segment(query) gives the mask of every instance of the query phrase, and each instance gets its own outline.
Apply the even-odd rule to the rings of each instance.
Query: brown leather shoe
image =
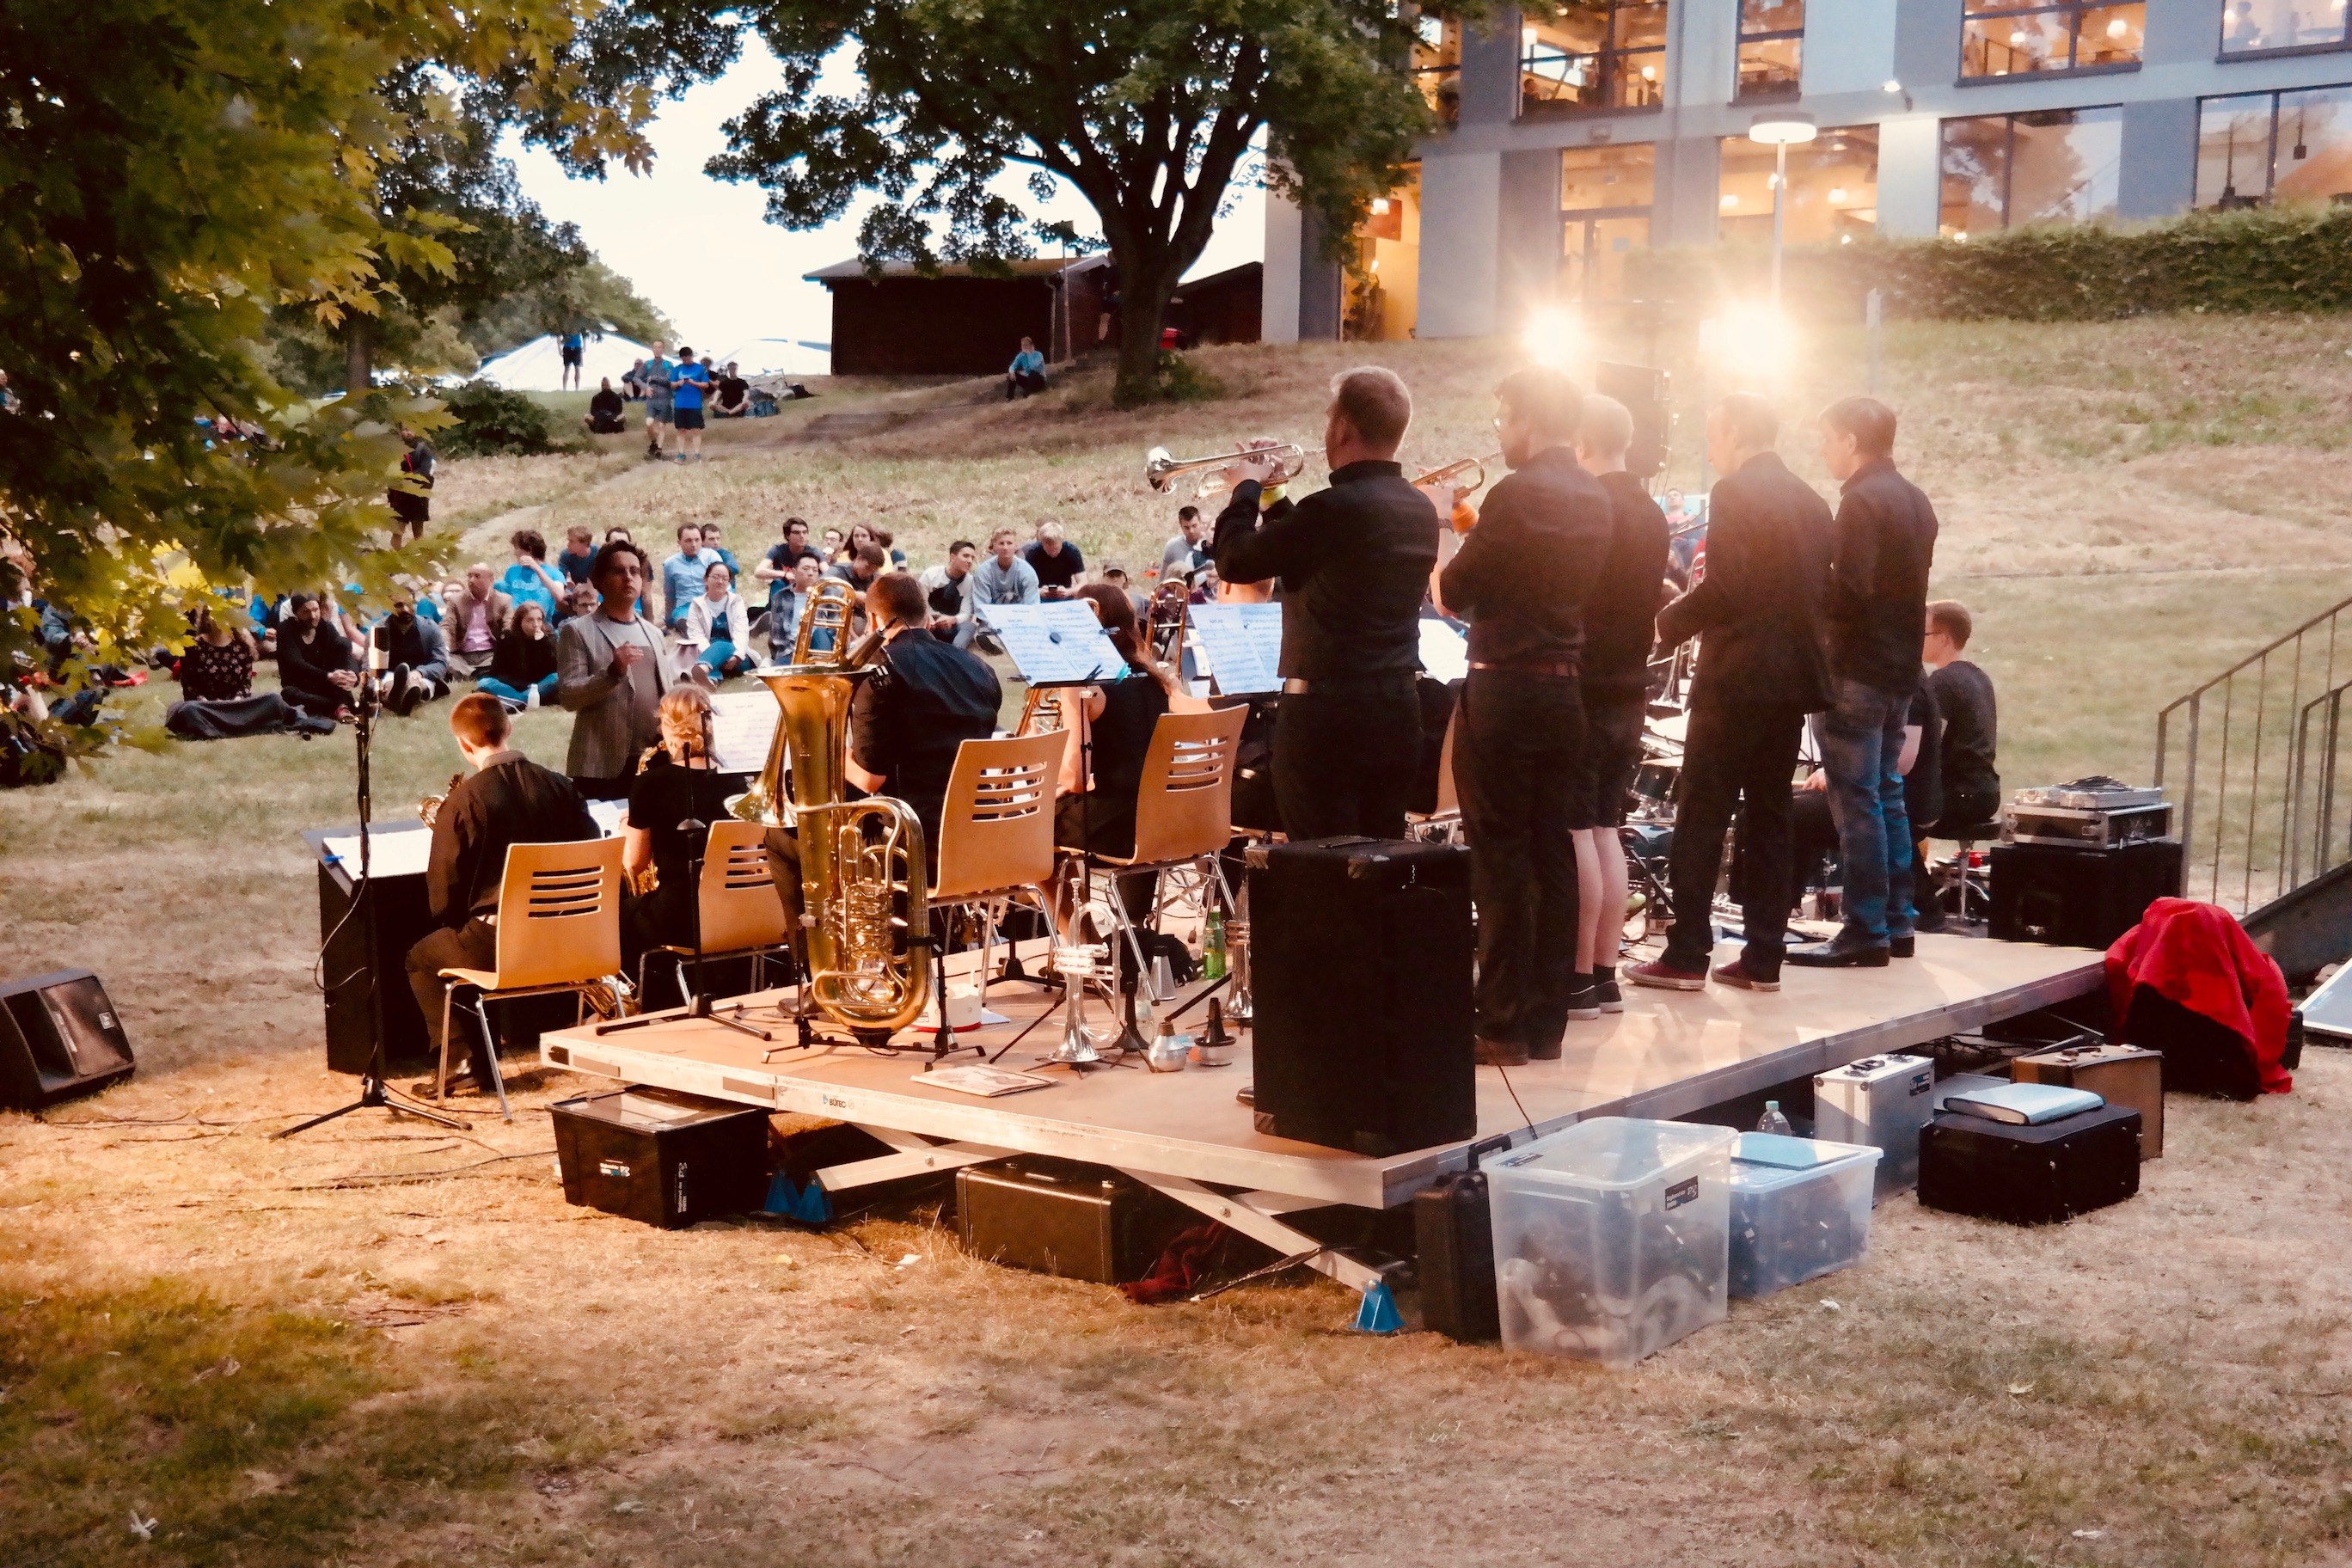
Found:
[[[1778,977],[1768,979],[1758,975],[1748,969],[1743,958],[1717,967],[1712,973],[1712,978],[1719,984],[1736,988],[1769,993],[1780,991],[1781,984]]]
[[[1506,1067],[1526,1065],[1530,1059],[1529,1048],[1524,1044],[1493,1041],[1484,1038],[1476,1038],[1474,1045],[1474,1058],[1476,1065]]]

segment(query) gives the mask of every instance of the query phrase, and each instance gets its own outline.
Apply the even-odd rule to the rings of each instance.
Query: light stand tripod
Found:
[[[419,1118],[457,1130],[468,1130],[468,1122],[404,1099],[394,1099],[386,1084],[386,1051],[377,963],[376,891],[372,884],[372,745],[374,718],[382,707],[382,696],[373,668],[353,690],[360,868],[353,896],[361,902],[363,950],[367,956],[368,990],[366,1014],[374,1038],[359,1100],[272,1134],[280,1141],[354,1111],[379,1109]],[[495,1041],[486,1042],[495,1060]]]

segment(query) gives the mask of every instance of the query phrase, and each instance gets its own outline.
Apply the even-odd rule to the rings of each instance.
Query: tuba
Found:
[[[919,820],[905,802],[877,795],[851,803],[845,798],[844,762],[851,703],[858,679],[872,676],[872,637],[853,650],[846,645],[855,591],[848,583],[827,579],[812,592],[788,667],[760,672],[782,710],[779,729],[757,785],[735,805],[736,816],[774,826],[797,825],[803,894],[804,992],[817,1007],[871,1047],[918,1020],[930,1001],[933,980],[927,901],[925,840]],[[827,649],[814,648],[818,634],[831,632]]]

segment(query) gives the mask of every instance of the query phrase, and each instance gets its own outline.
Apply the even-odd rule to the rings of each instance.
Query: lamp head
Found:
[[[1818,126],[1811,114],[1783,110],[1759,116],[1751,125],[1748,138],[1758,144],[1777,146],[1800,144],[1814,141],[1818,134]]]

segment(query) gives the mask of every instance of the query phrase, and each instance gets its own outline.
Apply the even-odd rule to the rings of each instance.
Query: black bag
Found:
[[[1466,846],[1337,837],[1252,848],[1248,851],[1255,1112],[1260,1132],[1380,1156],[1475,1138],[1472,976],[1474,944]]]
[[[2024,1225],[2062,1222],[2136,1195],[2140,1181],[2140,1112],[2121,1107],[2106,1107],[2039,1125],[2010,1124],[1963,1114],[1937,1114],[1922,1131],[1917,1199],[1921,1206]]]
[[[264,691],[240,699],[182,700],[168,706],[163,723],[168,733],[184,740],[205,741],[289,732],[331,736],[337,730],[332,721],[308,715],[274,691]]]
[[[1413,1205],[1422,1310],[1424,1327],[1461,1342],[1493,1341],[1500,1336],[1487,1179],[1475,1171],[1449,1175],[1414,1194]]]

